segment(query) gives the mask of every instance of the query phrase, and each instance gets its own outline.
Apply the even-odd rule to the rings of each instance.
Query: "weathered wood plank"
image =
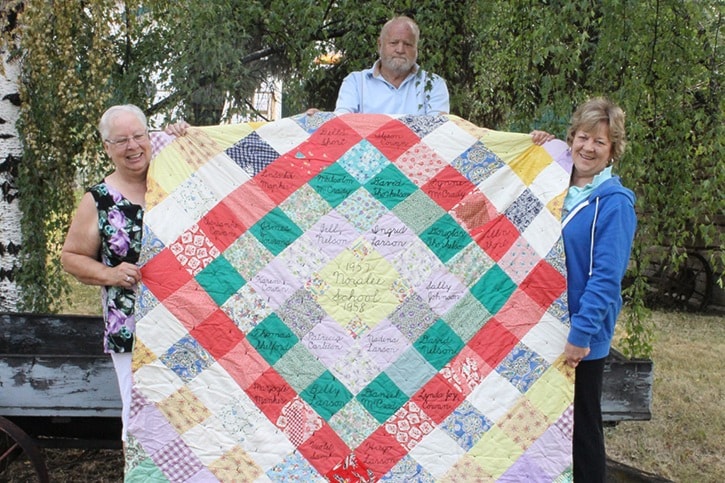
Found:
[[[94,357],[64,356],[4,356],[0,357],[0,416],[104,416],[109,417],[120,416],[120,397],[117,381],[111,359],[108,355]]]
[[[114,371],[110,357],[101,351],[103,323],[100,317],[67,315],[17,314],[0,313],[0,415],[31,416],[113,416],[120,415],[120,398]],[[611,422],[626,420],[649,420],[652,396],[653,368],[651,361],[629,360],[613,350],[605,367],[602,404],[604,421]]]
[[[0,357],[6,354],[13,355],[103,355],[103,323],[102,318],[95,316],[34,314],[22,313],[0,313]]]
[[[653,362],[649,360],[638,360],[626,359],[618,352],[612,351],[605,366],[603,384],[602,402],[603,420],[607,422],[613,422],[629,420],[651,420],[652,389],[653,385]]]
[[[120,417],[121,402],[115,373],[110,356],[102,352],[103,323],[101,317],[62,315],[0,313],[0,416],[15,416]]]

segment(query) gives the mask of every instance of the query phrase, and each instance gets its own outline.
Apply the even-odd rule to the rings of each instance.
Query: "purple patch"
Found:
[[[169,444],[176,438],[178,438],[178,434],[166,418],[155,406],[149,404],[142,407],[131,417],[129,422],[128,433],[134,435],[142,445],[146,454],[152,454]],[[136,402],[139,394],[139,393],[135,392],[133,398]]]
[[[519,483],[523,482],[530,483],[551,483],[552,479],[546,475],[542,474],[541,467],[540,469],[525,453],[522,457],[518,458],[514,464],[496,481],[501,482]]]

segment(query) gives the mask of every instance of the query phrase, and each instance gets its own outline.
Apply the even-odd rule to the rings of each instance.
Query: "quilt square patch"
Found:
[[[488,431],[494,424],[469,403],[464,401],[445,421],[441,423],[440,427],[450,435],[465,450],[470,450],[486,431]]]
[[[324,170],[315,177],[310,180],[309,184],[331,207],[335,208],[351,194],[357,190],[360,186],[360,182],[348,173],[340,163],[336,163]]]
[[[481,142],[479,140],[450,163],[453,166],[475,185],[479,184],[486,180],[489,176],[505,165],[505,163]]]
[[[412,146],[419,142],[420,138],[406,124],[396,120],[392,120],[381,125],[378,130],[366,137],[367,140],[379,150],[388,159],[395,160]]]
[[[256,132],[252,132],[237,143],[226,150],[226,154],[238,165],[243,169],[251,176],[256,175],[280,155],[259,136]]]
[[[437,153],[424,144],[416,144],[395,160],[395,165],[415,184],[420,187],[426,184],[438,173],[447,166],[447,163],[437,155]]]
[[[422,187],[422,188],[430,198],[438,203],[444,210],[448,211],[456,205],[475,189],[475,185],[461,175],[459,171],[448,165],[439,172]]]
[[[200,343],[189,334],[170,347],[168,351],[160,357],[161,361],[180,378],[186,382],[190,381],[213,363],[213,358]]]

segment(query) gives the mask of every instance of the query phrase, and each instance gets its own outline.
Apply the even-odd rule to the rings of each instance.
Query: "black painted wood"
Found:
[[[12,421],[35,440],[37,445],[46,447],[105,448],[119,448],[121,433],[121,404],[117,381],[111,358],[102,350],[103,320],[96,316],[0,313],[0,415]]]
[[[615,422],[629,420],[651,420],[652,391],[654,374],[652,360],[627,359],[616,351],[612,350],[605,364],[602,397],[602,417],[605,422]]]
[[[0,415],[20,417],[76,417],[117,418],[120,414],[120,398],[111,358],[102,351],[103,321],[95,316],[0,313]],[[605,368],[602,404],[604,421],[609,422],[628,420],[649,420],[652,396],[653,364],[648,360],[629,360],[613,350]]]
[[[106,417],[119,417],[121,404],[116,376],[110,356],[103,353],[102,346],[103,321],[98,317],[31,314],[15,314],[1,313],[0,319],[0,416]]]

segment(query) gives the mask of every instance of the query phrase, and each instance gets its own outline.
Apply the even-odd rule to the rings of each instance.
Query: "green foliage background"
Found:
[[[412,15],[422,28],[418,63],[448,80],[452,113],[488,128],[526,132],[534,128],[548,130],[563,139],[570,115],[578,104],[591,96],[606,95],[621,105],[627,113],[630,147],[617,171],[637,193],[640,227],[635,248],[634,285],[628,289],[632,307],[625,325],[625,352],[646,356],[651,349],[642,300],[646,289],[643,277],[635,277],[650,255],[649,247],[665,247],[668,262],[675,266],[683,260],[684,248],[697,244],[720,246],[720,234],[712,217],[723,215],[723,46],[723,1],[667,0],[624,0],[396,1],[217,0],[213,1],[10,0],[4,12],[19,12],[17,23],[6,38],[22,61],[22,134],[26,149],[18,182],[22,195],[24,252],[21,277],[27,310],[53,311],[67,288],[61,277],[57,253],[74,206],[74,189],[97,179],[109,166],[94,127],[104,109],[114,103],[131,102],[166,119],[183,117],[196,125],[215,124],[234,114],[251,113],[250,95],[263,80],[273,77],[285,81],[284,114],[292,115],[312,106],[332,110],[341,79],[350,71],[370,66],[376,57],[376,40],[381,25],[395,13]],[[324,52],[342,52],[339,64],[320,66],[314,60]],[[723,250],[710,251],[711,263],[722,272]]]

